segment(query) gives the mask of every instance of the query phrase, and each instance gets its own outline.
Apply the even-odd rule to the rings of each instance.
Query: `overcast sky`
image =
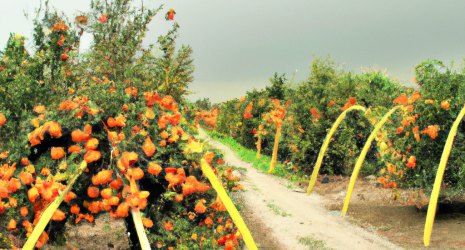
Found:
[[[144,4],[156,7],[164,3],[164,9],[151,23],[144,44],[156,43],[158,35],[165,34],[172,24],[164,20],[164,14],[172,7],[177,13],[175,19],[181,27],[178,45],[182,43],[191,45],[194,51],[195,81],[190,86],[190,90],[198,93],[188,98],[192,100],[208,96],[213,103],[238,97],[255,88],[261,89],[270,83],[268,79],[276,73],[286,73],[289,79],[297,69],[296,80],[305,80],[310,74],[309,65],[315,57],[330,55],[339,64],[345,63],[344,69],[361,73],[361,68],[377,65],[405,85],[412,85],[411,79],[414,75],[414,66],[427,59],[440,59],[448,66],[453,59],[455,68],[459,68],[465,55],[465,37],[463,27],[465,20],[465,0],[434,1],[430,0],[393,0],[389,1],[357,0],[227,0],[218,1],[208,0],[144,1]],[[5,45],[11,31],[31,38],[34,8],[38,6],[39,0],[2,0],[0,35],[0,47]],[[71,1],[67,0],[50,0],[50,4],[70,17],[74,17],[75,10],[88,10],[90,0]],[[86,37],[82,46],[88,47],[90,36]],[[29,21],[24,17],[23,10],[29,14]],[[140,4],[140,0],[135,0],[135,4]]]

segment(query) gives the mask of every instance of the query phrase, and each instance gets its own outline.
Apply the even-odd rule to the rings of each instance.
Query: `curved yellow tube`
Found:
[[[360,110],[362,110],[366,112],[366,108],[359,105],[355,105],[347,109],[342,113],[340,115],[333,125],[326,137],[322,147],[320,149],[319,155],[310,180],[309,182],[309,186],[307,190],[307,196],[309,196],[316,182],[320,167],[322,163],[324,156],[326,150],[329,144],[331,138],[339,125],[345,117],[347,113],[347,112],[351,111],[355,109]]]
[[[143,225],[141,215],[139,210],[138,209],[136,210],[132,208],[131,207],[131,212],[134,222],[135,226],[138,236],[139,240],[142,250],[151,250],[150,244],[148,240],[147,236],[145,232],[145,229]]]
[[[245,243],[250,250],[258,250],[258,249],[248,229],[239,213],[229,197],[221,184],[212,170],[209,164],[202,158],[201,161],[201,167],[204,174],[209,180],[215,190],[218,194],[234,222],[238,228],[243,237]]]
[[[260,158],[261,144],[261,136],[259,133],[258,137],[257,148],[257,153],[256,158],[258,159]]]
[[[341,218],[344,216],[347,211],[350,200],[354,185],[360,169],[373,140],[374,140],[376,134],[381,128],[388,119],[390,115],[398,108],[403,106],[399,105],[390,110],[389,112],[385,114],[381,121],[378,122],[367,140],[354,168],[353,173],[351,177],[349,186],[345,201],[343,208],[341,212]]]
[[[76,180],[82,173],[87,167],[86,161],[83,161],[78,167],[76,173],[69,182],[64,191],[61,192],[48,206],[40,218],[39,221],[28,239],[22,249],[27,250],[32,250],[35,246],[37,241],[41,235],[54,213],[57,209],[68,193]]]
[[[428,208],[425,226],[424,233],[424,242],[425,246],[429,246],[430,239],[434,221],[435,216],[438,197],[441,183],[445,169],[453,143],[455,133],[461,120],[465,114],[465,104],[464,107],[459,114],[456,119],[449,133],[443,152],[438,169],[435,181],[429,203]]]
[[[281,124],[277,124],[277,129],[275,139],[275,141],[273,153],[270,165],[270,168],[268,172],[269,174],[273,174],[275,165],[276,165],[277,154],[279,143],[279,139],[281,132]]]

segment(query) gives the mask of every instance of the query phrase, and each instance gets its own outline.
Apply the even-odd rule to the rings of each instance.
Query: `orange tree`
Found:
[[[256,140],[254,137],[254,130],[258,130],[260,124],[270,126],[262,120],[262,115],[264,115],[272,109],[272,102],[270,101],[268,92],[263,90],[259,91],[255,89],[251,92],[247,92],[247,95],[238,99],[234,99],[220,104],[216,127],[218,132],[231,136],[241,144],[248,148],[255,148]],[[273,147],[274,133],[263,137],[262,147],[266,154],[271,154]],[[267,146],[269,143],[270,147]]]
[[[191,50],[185,46],[175,54],[174,41],[178,27],[177,22],[167,36],[159,38],[159,45],[166,54],[158,58],[153,52],[154,44],[143,50],[141,43],[151,19],[160,9],[153,10],[142,7],[134,11],[130,9],[130,1],[101,2],[94,1],[90,13],[82,13],[72,21],[46,9],[43,17],[34,19],[34,56],[25,51],[23,37],[11,35],[6,49],[1,53],[0,150],[0,221],[3,235],[10,233],[16,247],[20,247],[33,232],[46,208],[70,185],[71,191],[52,216],[52,221],[41,234],[35,246],[42,247],[49,237],[54,240],[62,236],[65,222],[78,223],[83,219],[93,223],[95,213],[108,212],[114,217],[124,217],[130,226],[133,247],[139,244],[129,213],[144,213],[143,224],[150,233],[148,239],[152,247],[185,249],[206,248],[238,245],[240,237],[216,194],[204,180],[199,166],[202,156],[215,169],[222,164],[221,154],[203,149],[188,133],[195,132],[182,118],[182,110],[178,105],[187,93],[187,84],[192,81]],[[86,52],[79,52],[79,40],[83,32],[92,32],[94,39],[91,49]],[[233,185],[228,175],[220,175],[229,186]],[[85,173],[80,173],[79,168],[84,161],[87,165]],[[193,152],[184,153],[186,146],[196,148]],[[167,19],[173,19],[174,11],[167,12]]]
[[[16,237],[24,230],[27,237],[31,234],[41,215],[54,200],[70,179],[78,175],[78,166],[80,162],[87,162],[87,172],[80,176],[75,187],[66,196],[65,201],[53,215],[52,220],[56,221],[49,226],[54,236],[60,235],[65,222],[78,223],[83,219],[92,223],[94,219],[93,215],[102,212],[109,212],[111,216],[126,218],[130,213],[144,211],[145,217],[141,220],[151,233],[148,238],[153,244],[162,247],[175,246],[189,248],[207,245],[238,244],[237,240],[240,235],[236,232],[221,201],[210,191],[211,187],[203,181],[202,172],[198,167],[202,156],[214,167],[225,162],[212,152],[205,153],[198,145],[190,154],[182,154],[186,145],[192,148],[199,143],[185,133],[180,123],[181,117],[176,104],[170,96],[160,98],[156,92],[147,92],[140,98],[136,98],[133,103],[143,114],[126,110],[121,111],[120,115],[106,119],[103,131],[89,124],[95,119],[102,120],[106,113],[91,108],[92,101],[85,96],[67,100],[54,107],[36,106],[30,118],[22,123],[25,131],[31,131],[23,138],[32,146],[54,143],[36,159],[28,159],[26,154],[18,163],[5,163],[1,168],[2,186],[2,198],[8,199],[8,204],[2,207],[2,213],[8,210],[8,228]],[[49,237],[44,231],[36,246],[41,247]],[[72,131],[64,132],[72,122],[79,122]],[[225,228],[214,235],[211,226]],[[87,112],[85,119],[74,116],[80,112]],[[69,122],[58,123],[59,117],[68,117]],[[130,217],[128,217],[129,229],[135,235]],[[226,184],[231,181],[228,175],[224,175]],[[138,240],[132,237],[132,242],[136,247]],[[128,126],[132,121],[137,121],[133,127]],[[5,159],[10,160],[9,154],[4,153]],[[21,222],[21,226],[17,226],[15,222]]]
[[[392,154],[383,155],[383,160],[387,167],[381,171],[382,176],[381,180],[389,185],[390,180],[399,181],[402,185],[428,187],[433,184],[444,145],[448,134],[453,122],[464,102],[463,96],[465,89],[463,85],[464,77],[463,73],[452,72],[451,68],[447,67],[437,60],[428,60],[419,64],[415,68],[415,76],[414,80],[419,86],[418,96],[422,98],[415,102],[410,101],[411,109],[410,113],[400,116],[396,123],[390,126],[389,135],[392,142],[388,147]],[[464,124],[462,123],[455,136],[454,143],[444,178],[445,183],[459,190],[463,189],[465,181],[465,176],[461,168],[462,163],[465,158],[464,152],[461,148],[464,142]],[[403,172],[402,177],[394,173]],[[398,170],[393,172],[394,168]]]
[[[271,102],[270,102],[266,91],[258,91],[254,89],[252,92],[247,92],[244,102],[240,102],[240,106],[236,108],[237,115],[239,116],[240,126],[237,135],[237,141],[242,145],[248,148],[255,148],[256,139],[254,137],[253,129],[258,129],[258,125],[262,123],[262,115],[269,111],[271,108]],[[271,141],[275,139],[270,137]]]
[[[296,86],[296,94],[291,96],[290,112],[295,118],[285,140],[298,149],[293,151],[292,158],[302,170],[313,167],[318,155],[319,150],[329,129],[334,121],[338,118],[339,114],[349,106],[356,103],[363,106],[381,109],[390,108],[395,93],[403,89],[391,79],[385,76],[380,72],[370,71],[360,75],[338,70],[333,61],[316,58],[311,66],[311,77],[304,83]],[[360,111],[349,113],[337,130],[332,141],[338,140],[331,143],[324,159],[323,172],[334,174],[346,174],[351,172],[356,159],[367,138],[372,127],[369,120]],[[366,166],[367,173],[373,173],[376,162],[371,151]]]
[[[366,174],[379,173],[381,182],[387,187],[403,186],[430,187],[433,181],[449,128],[464,102],[463,97],[465,90],[463,83],[463,72],[456,72],[436,60],[428,60],[416,66],[415,70],[416,76],[413,80],[419,85],[418,93],[412,88],[402,87],[393,79],[379,71],[369,70],[360,75],[339,70],[333,61],[316,58],[311,66],[310,79],[285,89],[285,100],[291,100],[287,109],[287,117],[283,123],[284,143],[280,143],[278,159],[282,161],[291,160],[300,171],[311,172],[320,148],[329,128],[344,109],[355,103],[369,108],[367,113],[353,112],[341,123],[324,158],[323,172],[334,174],[346,174],[351,172],[357,156],[372,128],[387,111],[396,105],[403,104],[404,108],[394,113],[380,131],[372,146],[362,170]],[[260,124],[259,118],[253,113],[256,108],[257,99],[254,93],[248,93],[244,97],[223,103],[219,110],[217,130],[222,133],[232,135],[237,141],[251,149],[255,149],[255,145],[246,142],[253,137],[247,133],[251,130],[244,125]],[[459,190],[463,188],[464,175],[460,165],[464,158],[461,148],[464,139],[462,122],[457,132],[450,160],[445,175],[445,182]],[[245,119],[241,116],[246,112],[249,103],[253,101],[252,117]],[[271,145],[262,145],[266,154],[271,154]],[[269,89],[259,98],[264,98],[269,102]],[[247,140],[239,136],[244,134]],[[265,109],[263,113],[270,111]]]
[[[406,92],[406,88],[401,87],[392,79],[377,71],[368,71],[361,75],[357,75],[352,72],[346,72],[339,70],[333,61],[316,58],[311,66],[311,74],[307,81],[288,86],[277,83],[286,81],[276,75],[272,86],[261,92],[259,99],[255,93],[247,93],[243,102],[235,100],[224,103],[219,110],[218,121],[218,131],[229,135],[234,130],[233,137],[240,143],[248,148],[255,149],[254,140],[252,134],[253,128],[258,129],[261,114],[269,112],[268,104],[261,108],[255,106],[263,99],[270,104],[270,96],[278,89],[283,89],[284,95],[282,102],[290,101],[287,108],[287,117],[282,124],[283,142],[279,144],[278,155],[278,161],[292,161],[300,172],[311,172],[328,129],[346,107],[355,103],[381,111],[386,110],[392,106],[392,101],[398,94]],[[334,137],[338,139],[338,143],[332,143],[324,159],[323,172],[335,174],[346,174],[351,172],[357,156],[372,126],[369,120],[361,112],[353,112],[342,122]],[[370,153],[366,173],[374,173],[375,169],[379,169],[378,160],[374,156],[376,152]],[[242,116],[250,102],[253,102],[252,117],[245,120]],[[264,143],[262,147],[265,154],[271,155],[273,143]],[[274,131],[270,130],[264,141],[274,139]],[[253,123],[252,127],[246,126]],[[253,114],[256,110],[259,114]],[[277,89],[278,85],[283,87]]]

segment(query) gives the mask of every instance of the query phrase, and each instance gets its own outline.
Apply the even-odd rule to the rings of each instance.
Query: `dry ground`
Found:
[[[465,195],[461,197],[454,197],[451,202],[444,201],[439,204],[439,210],[436,217],[429,248],[423,247],[423,235],[424,225],[426,218],[426,210],[421,211],[416,207],[421,201],[421,195],[411,190],[405,189],[386,189],[382,187],[378,187],[375,181],[369,181],[365,179],[361,179],[356,183],[348,211],[349,215],[347,218],[355,224],[384,236],[392,242],[407,249],[465,249]],[[324,196],[327,201],[326,208],[330,210],[340,211],[342,208],[346,192],[349,182],[349,177],[328,177],[331,181],[327,184],[317,183],[314,192]],[[398,199],[392,199],[397,193]],[[302,185],[303,189],[308,186]],[[320,179],[327,176],[321,176]]]

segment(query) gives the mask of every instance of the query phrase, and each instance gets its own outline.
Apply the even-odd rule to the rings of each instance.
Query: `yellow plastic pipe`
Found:
[[[272,157],[270,165],[270,168],[268,172],[269,174],[273,174],[275,165],[276,165],[277,154],[279,143],[279,139],[281,132],[281,124],[277,124],[277,128],[275,140],[274,148]]]
[[[261,143],[261,134],[266,135],[267,133],[264,129],[262,124],[259,125],[259,130],[255,133],[258,133],[254,136],[258,137],[257,146],[257,153],[256,158],[259,159],[260,159]]]
[[[307,190],[307,196],[309,196],[316,182],[319,171],[321,165],[327,148],[334,133],[339,125],[345,117],[347,113],[347,112],[351,111],[355,109],[360,110],[362,110],[366,112],[366,108],[359,105],[355,105],[345,110],[338,118],[334,123],[331,129],[327,135],[324,142],[322,147],[320,149],[319,155],[310,180],[309,182],[309,186]]]
[[[260,158],[261,144],[261,136],[259,133],[258,137],[257,148],[257,153],[256,158],[258,159]]]
[[[439,165],[429,204],[427,214],[424,232],[424,242],[425,246],[429,246],[436,210],[438,197],[442,180],[453,142],[456,131],[461,120],[465,114],[465,104],[463,108],[457,117],[449,133],[443,152]]]
[[[141,215],[139,210],[138,209],[136,210],[132,208],[131,207],[131,212],[134,222],[135,226],[138,236],[139,240],[142,250],[151,250],[150,244],[146,235],[142,221]]]
[[[32,250],[35,246],[37,241],[41,235],[54,213],[57,209],[68,193],[76,180],[84,171],[87,167],[86,161],[83,161],[78,167],[76,172],[69,182],[64,191],[61,192],[48,206],[40,218],[39,221],[28,239],[22,249],[25,250]]]
[[[209,180],[210,182],[222,201],[231,217],[233,219],[234,223],[238,228],[243,237],[245,243],[250,250],[258,250],[258,249],[247,227],[235,206],[221,184],[212,170],[209,164],[202,158],[201,161],[201,167],[204,174]]]
[[[341,218],[344,216],[347,211],[349,204],[354,185],[361,167],[372,142],[374,139],[377,133],[395,110],[403,106],[399,105],[390,110],[389,112],[385,114],[381,121],[378,122],[367,140],[354,168],[353,173],[351,177],[349,186],[345,201],[343,208],[341,212]]]

